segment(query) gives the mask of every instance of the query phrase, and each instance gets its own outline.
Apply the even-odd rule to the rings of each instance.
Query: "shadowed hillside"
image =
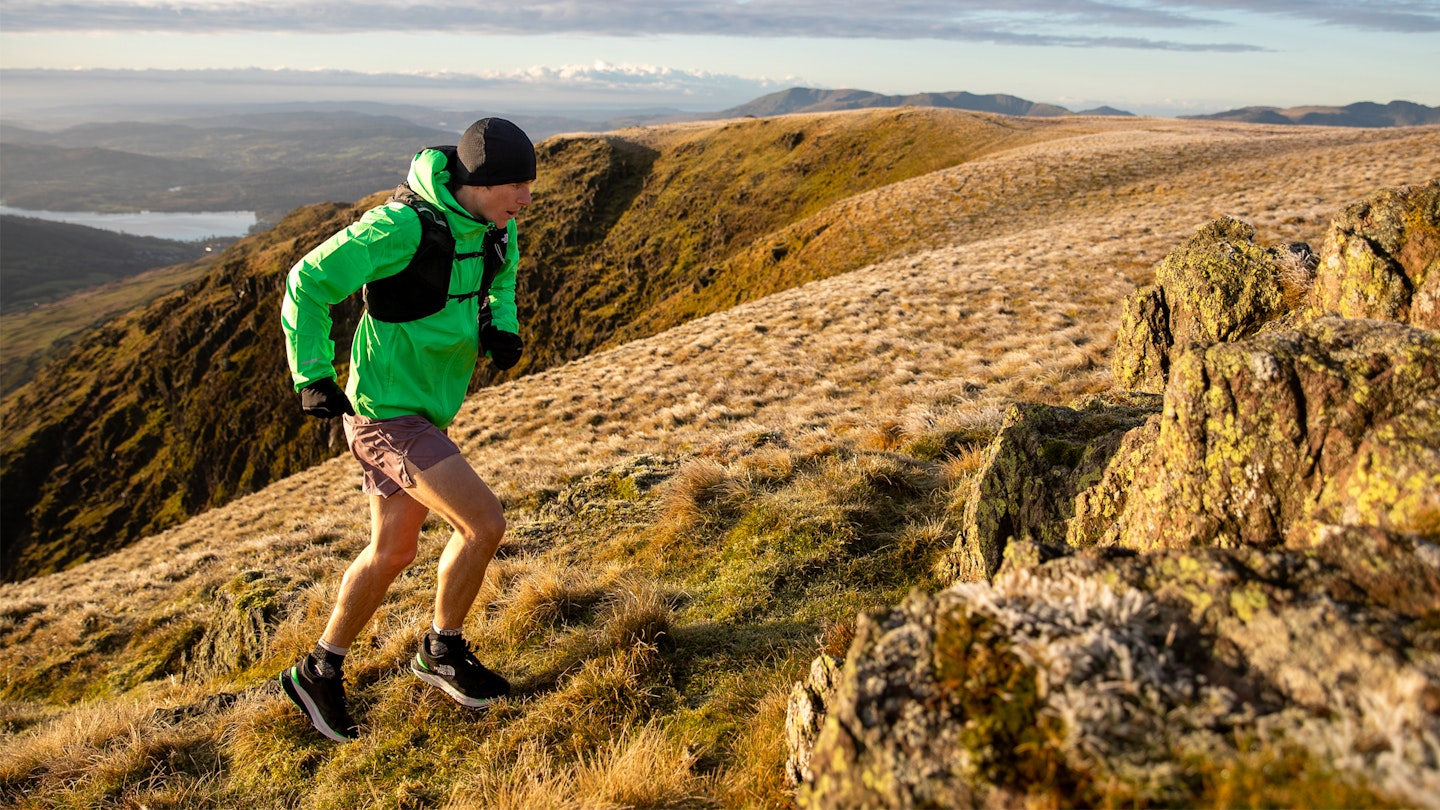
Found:
[[[1383,187],[1440,175],[1440,130],[1363,132],[1145,121],[1137,130],[1071,131],[841,198],[791,225],[810,235],[799,254],[889,249],[907,237],[915,249],[780,290],[474,393],[451,432],[506,505],[510,532],[466,628],[480,658],[513,679],[515,695],[484,714],[464,711],[402,671],[430,611],[436,554],[449,529],[428,521],[418,558],[354,648],[347,673],[363,737],[343,748],[317,736],[272,682],[318,636],[344,567],[370,536],[352,462],[335,458],[74,569],[1,586],[0,796],[21,807],[115,804],[189,806],[795,807],[787,774],[787,707],[817,657],[874,644],[875,622],[913,590],[939,591],[992,445],[1015,402],[1062,404],[1113,388],[1110,364],[1124,299],[1203,224],[1225,213],[1246,220],[1264,243],[1320,242],[1337,208]],[[1015,726],[996,707],[1035,712],[1033,693],[988,705],[998,720],[957,738],[999,743],[976,780],[1016,777],[1012,803],[1170,805],[1407,806],[1414,798],[1342,771],[1351,756],[1381,750],[1378,736],[1318,759],[1308,748],[1272,748],[1243,724],[1274,698],[1258,680],[1249,704],[1236,706],[1210,746],[1254,746],[1245,760],[1174,759],[1165,773],[1181,775],[1164,795],[1121,774],[1102,781],[1047,756],[1073,738],[1109,744],[1132,727],[1104,716],[1079,718],[1086,737],[1024,737],[1061,729],[1049,721]],[[1116,625],[1110,634],[1052,663],[1093,660],[1142,636],[1186,665],[1201,640],[1171,631],[1133,597],[1107,597],[1079,563],[1104,561],[1097,553],[1058,570],[1052,603]],[[936,672],[958,694],[992,695],[1028,673],[995,630],[1008,590],[983,603],[984,582],[975,582],[975,619],[944,636],[975,665]],[[1292,566],[1257,550],[1249,562],[1267,576],[1213,602],[1215,609],[1263,619],[1283,576],[1323,570],[1323,558]],[[1177,554],[1120,557],[1123,576],[1142,579],[1146,560],[1230,583],[1236,569]],[[1145,694],[1130,695],[1118,677],[1076,696],[1111,700],[1122,721]],[[1244,643],[1288,638],[1283,628],[1234,620],[1221,628]],[[664,150],[650,141],[611,160],[660,165]],[[1428,618],[1394,626],[1424,641]],[[1337,599],[1371,584],[1332,582]],[[1218,657],[1211,672],[1229,673],[1235,661]],[[1314,623],[1340,609],[1319,603]]]

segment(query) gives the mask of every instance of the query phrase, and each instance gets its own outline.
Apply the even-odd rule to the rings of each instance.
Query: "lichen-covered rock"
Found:
[[[1432,329],[1440,329],[1440,178],[1421,185],[1382,190],[1371,197],[1348,207],[1333,221],[1322,248],[1320,266],[1310,299],[1316,313],[1332,313],[1350,317],[1392,320]]]
[[[1236,340],[1255,333],[1284,311],[1286,296],[1280,266],[1292,252],[1292,247],[1264,248],[1254,242],[1255,231],[1249,224],[1224,216],[1201,227],[1186,244],[1169,254],[1156,266],[1154,287],[1144,287],[1126,299],[1112,361],[1112,372],[1117,385],[1125,389],[1158,393],[1163,390],[1174,350],[1195,342],[1204,344]]]
[[[803,739],[809,772],[795,771],[801,807],[1125,806],[1440,806],[1440,333],[1416,326],[1434,307],[1440,274],[1435,268],[1437,183],[1383,195],[1347,211],[1331,237],[1317,292],[1378,320],[1318,316],[1299,305],[1317,266],[1305,244],[1262,252],[1241,222],[1217,220],[1160,264],[1156,284],[1128,300],[1113,367],[1117,381],[1133,390],[1164,386],[1163,409],[1093,402],[1073,409],[1031,404],[1012,407],[979,475],[949,565],[960,581],[935,596],[916,594],[887,614],[862,620],[817,736]],[[813,729],[815,700],[804,720]]]
[[[1074,501],[1074,515],[1066,524],[1066,546],[1077,548],[1098,545],[1117,546],[1127,521],[1125,510],[1127,498],[1135,475],[1151,458],[1160,431],[1160,414],[1158,406],[1142,424],[1125,432],[1098,481],[1076,493]]]
[[[785,764],[786,779],[792,787],[812,779],[811,759],[814,746],[827,712],[827,706],[838,686],[841,663],[828,654],[822,654],[812,661],[809,677],[793,686],[787,705],[785,736],[789,755]]]
[[[1173,369],[1155,442],[1134,474],[1117,528],[1118,544],[1137,550],[1208,545],[1274,547],[1308,524],[1366,525],[1439,539],[1440,516],[1440,416],[1440,334],[1391,322],[1332,318],[1317,319],[1300,330],[1265,334],[1240,343],[1215,345],[1180,356]]]
[[[1151,285],[1141,288],[1125,298],[1112,359],[1112,375],[1120,387],[1136,391],[1159,392],[1163,390],[1169,372],[1170,354],[1174,339],[1169,327],[1169,321],[1164,292],[1160,287]]]
[[[1075,513],[1076,494],[1099,481],[1126,433],[1159,409],[1159,398],[1145,395],[1121,395],[1107,399],[1094,398],[1071,408],[1032,403],[1014,404],[1007,414],[998,435],[988,448],[985,463],[964,509],[963,526],[948,563],[955,579],[989,578],[999,569],[1009,542],[1016,540],[1054,545],[1066,543],[1068,522]]]
[[[1433,598],[1409,608],[1411,633],[1396,633],[1404,597],[1440,585],[1440,547],[1392,533],[1341,528],[1318,531],[1308,550],[1198,549],[1123,555],[1092,548],[1032,569],[1007,569],[991,583],[960,583],[932,597],[916,594],[886,615],[862,621],[811,759],[812,778],[796,792],[800,806],[818,808],[1173,805],[1220,806],[1250,803],[1302,806],[1440,806],[1440,675]],[[1371,569],[1376,552],[1393,557],[1388,587],[1367,581],[1393,598],[1356,605],[1356,577]]]

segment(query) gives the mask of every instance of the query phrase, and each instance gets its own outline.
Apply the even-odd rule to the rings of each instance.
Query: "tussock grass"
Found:
[[[436,559],[449,531],[440,521],[427,522],[419,556],[355,646],[346,671],[362,739],[340,747],[318,737],[270,682],[319,636],[343,569],[368,540],[367,511],[349,460],[330,461],[101,559],[0,590],[0,798],[19,807],[160,806],[632,807],[789,807],[782,776],[784,700],[819,650],[843,656],[860,612],[892,606],[912,588],[938,589],[963,502],[1008,403],[1023,399],[1061,404],[1110,387],[1108,356],[1122,299],[1163,255],[1218,212],[1251,220],[1263,241],[1319,241],[1327,215],[1376,188],[1440,175],[1440,130],[1337,131],[1135,119],[1082,132],[1059,125],[1045,143],[979,153],[965,163],[837,199],[815,196],[808,230],[775,234],[794,243],[781,262],[816,262],[849,250],[870,258],[849,271],[815,278],[472,396],[451,433],[506,504],[511,530],[465,629],[478,657],[513,680],[514,694],[482,714],[465,710],[407,674],[406,665],[430,616]]]

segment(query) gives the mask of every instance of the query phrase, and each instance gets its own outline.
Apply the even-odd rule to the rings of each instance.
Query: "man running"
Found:
[[[361,466],[371,519],[371,541],[346,570],[329,621],[315,648],[279,677],[284,690],[321,733],[340,742],[354,739],[359,732],[347,709],[342,677],[344,660],[350,646],[381,604],[393,579],[414,560],[423,521],[433,509],[455,529],[439,560],[434,617],[411,664],[411,672],[465,706],[482,707],[509,693],[509,683],[473,658],[461,630],[507,526],[501,504],[445,432],[462,405],[476,363],[483,352],[502,371],[516,365],[522,354],[514,296],[518,252],[515,217],[530,202],[537,161],[531,141],[515,124],[500,118],[484,118],[468,128],[457,145],[426,148],[414,155],[406,181],[388,201],[310,251],[289,272],[281,311],[289,368],[305,414],[323,418],[342,417],[349,447]],[[345,390],[337,385],[329,308],[364,287],[366,309],[356,328]]]

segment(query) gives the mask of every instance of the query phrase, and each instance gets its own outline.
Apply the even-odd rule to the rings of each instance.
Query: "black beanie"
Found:
[[[477,121],[466,130],[455,149],[455,156],[448,167],[451,173],[450,186],[468,185],[489,186],[533,181],[536,177],[536,158],[532,142],[520,128],[508,120],[497,118],[485,118]]]

